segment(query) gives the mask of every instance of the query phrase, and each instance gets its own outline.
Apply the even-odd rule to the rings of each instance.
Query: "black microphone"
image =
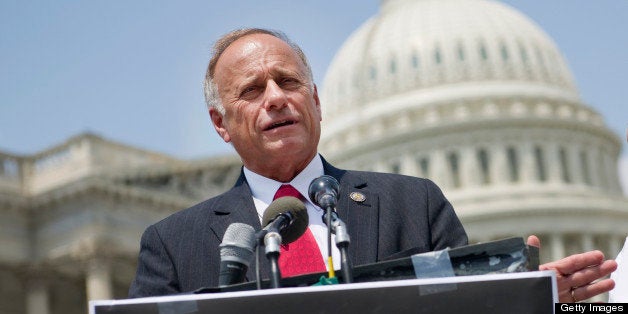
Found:
[[[343,274],[344,283],[349,283],[353,282],[352,265],[349,259],[348,250],[350,239],[346,225],[338,216],[336,212],[336,206],[338,202],[339,192],[339,183],[334,177],[327,175],[323,175],[313,180],[310,184],[308,191],[309,197],[312,202],[324,210],[323,221],[328,226],[328,255],[331,259],[331,233],[335,234],[335,239],[336,245],[340,252],[341,256],[341,267]]]
[[[316,205],[323,209],[331,208],[335,209],[337,202],[338,198],[339,184],[337,180],[333,177],[328,175],[324,175],[315,179],[310,183],[308,191],[309,197],[312,202]]]
[[[262,218],[262,225],[266,227],[262,230],[266,233],[274,231],[280,234],[282,239],[282,244],[288,244],[293,242],[306,232],[309,222],[309,218],[306,207],[302,201],[295,197],[289,196],[285,196],[277,199],[272,202],[265,211]]]
[[[286,244],[293,242],[306,232],[309,222],[309,218],[304,203],[296,197],[286,196],[274,200],[265,211],[262,218],[262,223],[265,227],[257,235],[258,239],[263,238],[263,243],[265,247],[265,252],[270,264],[270,279],[272,288],[279,288],[281,275],[278,263],[281,243]]]
[[[251,260],[253,256],[253,250],[256,244],[255,237],[255,231],[252,226],[242,223],[232,223],[227,229],[223,237],[223,241],[220,245],[220,252],[221,260],[219,278],[219,286],[225,286],[244,282],[246,273]]]

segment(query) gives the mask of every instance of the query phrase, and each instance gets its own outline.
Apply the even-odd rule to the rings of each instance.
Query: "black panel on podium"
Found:
[[[356,267],[354,271],[354,284],[314,286],[325,273],[312,274],[282,279],[282,284],[285,288],[255,290],[257,283],[246,283],[220,288],[203,288],[193,293],[170,296],[121,300],[90,301],[90,314],[145,314],[224,313],[333,313],[553,313],[553,304],[557,302],[556,281],[553,271],[538,272],[538,249],[526,246],[520,237],[447,250],[450,267],[455,277],[417,279],[412,256]],[[401,256],[411,255],[415,252],[403,252]],[[266,280],[261,286],[266,288],[270,285]]]
[[[319,313],[513,313],[552,313],[557,297],[554,273],[550,271],[531,272],[424,279],[386,281],[319,286],[274,289],[206,294],[194,294],[112,301],[90,301],[90,314],[129,314],[238,313],[274,314],[279,313],[296,313],[300,314]]]

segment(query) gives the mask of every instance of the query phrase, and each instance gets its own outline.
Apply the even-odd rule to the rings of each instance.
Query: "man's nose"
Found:
[[[269,80],[266,86],[265,93],[264,106],[266,110],[280,109],[284,107],[287,103],[287,97],[283,89],[273,80]]]

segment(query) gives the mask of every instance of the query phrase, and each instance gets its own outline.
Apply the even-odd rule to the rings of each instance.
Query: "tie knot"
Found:
[[[274,200],[281,197],[288,196],[292,196],[301,199],[301,195],[299,191],[291,185],[287,184],[283,184],[277,191],[274,196],[273,199]]]

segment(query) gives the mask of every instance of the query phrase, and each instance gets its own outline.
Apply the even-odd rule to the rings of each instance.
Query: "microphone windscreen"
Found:
[[[309,222],[309,218],[306,207],[302,201],[295,197],[289,196],[285,196],[276,199],[270,204],[264,213],[262,219],[263,226],[267,226],[271,222],[280,215],[288,212],[292,215],[293,219],[290,225],[281,231],[282,241],[283,244],[287,244],[293,242],[306,232]]]
[[[323,175],[311,181],[308,190],[308,195],[311,201],[316,205],[324,209],[327,209],[323,207],[330,205],[335,206],[338,196],[339,187],[339,183],[334,177],[327,175]]]
[[[220,245],[220,255],[222,261],[234,261],[242,263],[248,266],[253,256],[253,251],[256,244],[255,231],[253,227],[247,224],[241,223],[232,223],[227,229],[223,237],[223,241]]]

